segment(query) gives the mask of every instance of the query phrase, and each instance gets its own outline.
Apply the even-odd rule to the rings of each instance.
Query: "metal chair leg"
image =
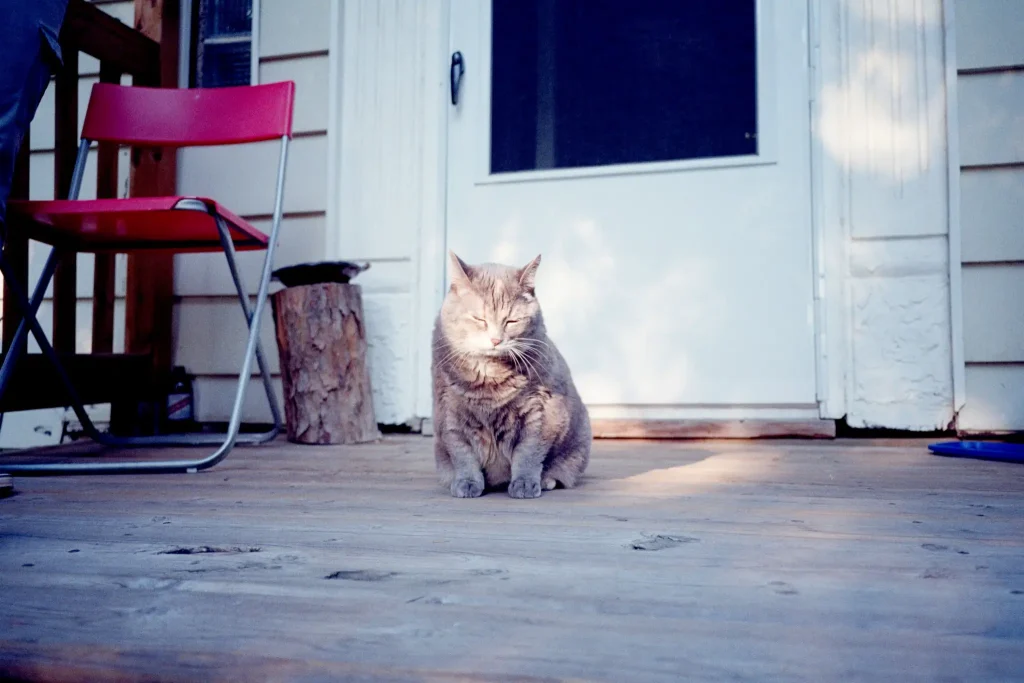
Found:
[[[247,289],[237,265],[236,254],[233,241],[225,221],[220,215],[214,215],[221,242],[247,325],[251,330],[253,322],[253,313],[250,309]],[[274,428],[265,433],[271,438],[277,437],[283,426],[283,420],[272,381],[272,376],[269,365],[264,356],[261,343],[257,334],[256,355],[274,424]]]
[[[56,249],[51,249],[30,301],[21,299],[20,287],[10,270],[0,251],[0,271],[8,282],[17,303],[24,312],[9,349],[0,368],[0,398],[2,398],[11,374],[18,360],[30,327],[29,317],[35,318],[44,299],[46,290],[57,266]]]

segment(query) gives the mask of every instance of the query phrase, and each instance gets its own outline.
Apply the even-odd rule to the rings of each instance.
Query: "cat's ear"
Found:
[[[453,251],[449,250],[449,254],[451,269],[451,279],[453,288],[457,289],[464,288],[468,288],[471,286],[469,274],[472,269],[460,258]]]
[[[534,293],[536,272],[541,262],[541,256],[539,253],[534,259],[520,270],[519,279],[520,286],[526,291],[532,295]]]

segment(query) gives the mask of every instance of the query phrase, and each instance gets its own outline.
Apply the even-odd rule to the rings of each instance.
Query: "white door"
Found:
[[[816,415],[808,85],[807,3],[797,0],[451,0],[451,51],[460,55],[464,72],[458,81],[457,102],[449,107],[447,245],[469,262],[490,261],[521,264],[542,253],[537,289],[551,336],[566,356],[585,401],[601,416],[682,417]]]

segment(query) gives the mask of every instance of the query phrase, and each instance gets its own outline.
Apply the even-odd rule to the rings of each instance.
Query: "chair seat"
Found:
[[[220,216],[227,222],[236,250],[258,250],[267,248],[269,237],[213,200],[208,198],[175,196],[88,200],[11,201],[8,205],[8,221],[11,229],[22,231],[31,239],[79,252],[129,252],[147,250],[182,252],[222,251],[214,215]]]

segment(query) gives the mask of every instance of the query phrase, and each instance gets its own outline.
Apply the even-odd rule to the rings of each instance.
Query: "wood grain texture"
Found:
[[[84,0],[70,0],[63,20],[60,39],[63,47],[74,49],[116,66],[123,72],[151,78],[159,58],[160,47],[157,42],[127,26]],[[153,4],[146,0],[146,4]]]
[[[834,438],[836,433],[835,421],[829,420],[633,420],[623,419],[594,419],[592,423],[593,438],[624,439],[741,439],[764,438]]]
[[[170,370],[172,359],[173,335],[173,295],[174,263],[172,254],[156,253],[142,253],[128,256],[126,311],[126,350],[131,353],[151,353],[155,378]],[[159,64],[156,70],[147,70],[147,75],[135,78],[135,85],[177,87],[179,0],[135,0],[135,29],[159,45]],[[168,196],[176,194],[176,151],[170,148],[152,149],[133,148],[130,187],[130,196]]]
[[[280,443],[236,450],[220,466],[196,475],[15,479],[16,495],[0,503],[0,678],[14,671],[31,680],[404,680],[396,670],[422,681],[508,677],[645,682],[708,681],[1021,681],[1024,672],[1024,467],[930,456],[923,441],[597,442],[583,484],[524,503],[497,492],[472,501],[454,501],[436,482],[430,438],[391,437],[373,445],[312,447]],[[81,459],[94,452],[78,445],[39,458]],[[182,455],[163,451],[146,456],[160,459]]]
[[[367,343],[360,285],[353,284],[322,283],[287,288],[273,294],[272,302],[283,387],[288,440],[298,443],[319,444],[343,444],[362,443],[380,438],[374,411],[367,354]]]

